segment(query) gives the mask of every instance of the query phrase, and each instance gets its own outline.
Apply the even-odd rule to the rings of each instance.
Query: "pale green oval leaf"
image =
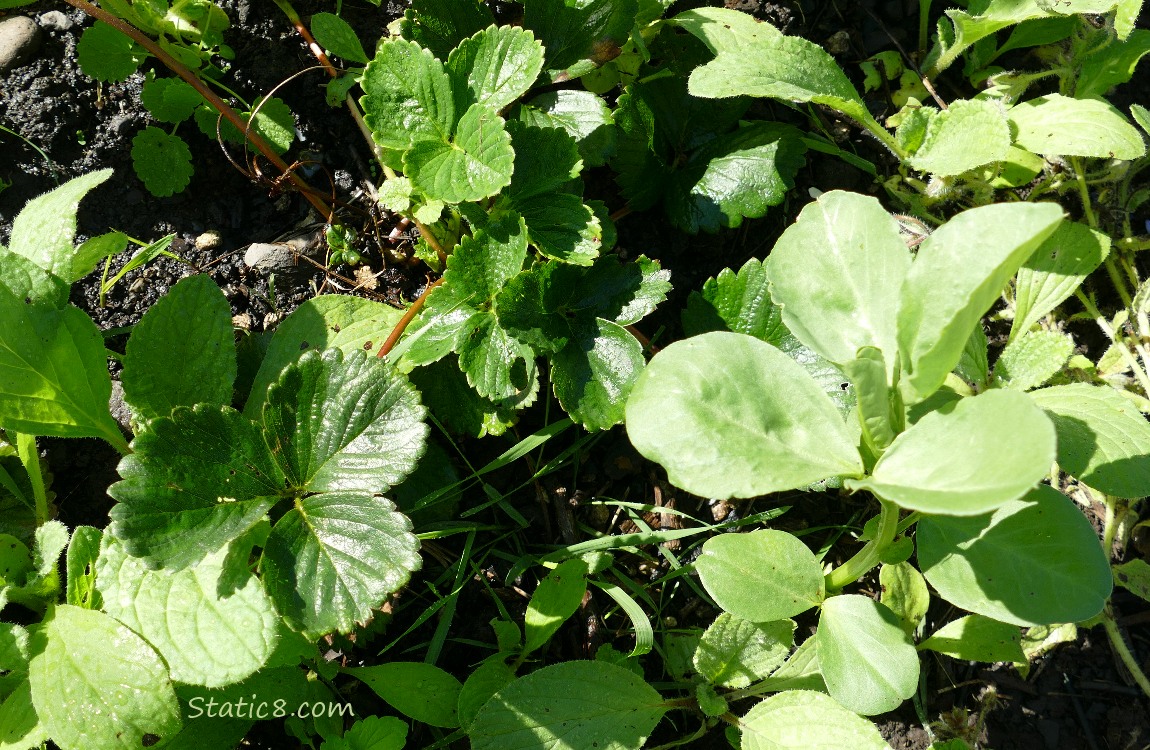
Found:
[[[806,690],[792,690],[768,698],[755,705],[740,721],[743,750],[790,750],[794,748],[817,748],[821,750],[891,750],[872,723],[839,705],[834,699],[822,693]]]
[[[912,636],[927,613],[930,603],[930,595],[923,575],[913,566],[905,561],[894,564],[885,564],[880,567],[879,578],[881,593],[880,603],[887,607],[898,616],[904,630]]]
[[[24,678],[4,700],[0,708],[0,750],[28,750],[41,747],[49,738],[49,733],[40,720],[33,705],[29,681]]]
[[[580,605],[587,590],[587,578],[588,570],[586,562],[579,557],[561,563],[540,582],[528,603],[524,621],[524,642],[523,653],[529,653],[543,646],[567,619],[573,615]]]
[[[1015,283],[1015,317],[1012,323],[1010,335],[1012,340],[1022,332],[1030,329],[1047,314],[1068,298],[1087,276],[1099,266],[1109,253],[1110,241],[1108,236],[1077,222],[1064,220],[1058,227],[1038,248],[1018,271]]]
[[[966,516],[983,514],[1026,495],[1048,473],[1056,452],[1055,430],[1049,418],[1025,395],[1015,391],[994,390],[959,401],[952,410],[931,412],[897,437],[878,461],[869,479],[848,481],[848,488],[867,490],[902,507],[923,512]]]
[[[473,750],[588,750],[633,750],[640,747],[668,709],[661,696],[640,677],[630,670],[601,661],[569,661],[541,669],[517,680],[495,694],[481,709],[468,730]]]
[[[322,352],[310,351],[284,370],[276,383],[269,387],[263,418],[269,444],[277,447],[277,458],[292,487],[311,492],[354,490],[370,493],[381,492],[403,480],[413,469],[424,451],[428,429],[423,421],[426,413],[413,386],[388,363],[359,351],[345,357],[337,348]]]
[[[741,619],[754,623],[761,623],[787,619],[819,605],[824,596],[824,577],[817,558],[799,539],[785,532],[773,530],[760,530],[744,534],[723,534],[707,540],[695,564],[704,587],[720,607]]]
[[[1052,156],[1076,156],[1118,159],[1136,159],[1146,154],[1146,146],[1140,133],[1120,111],[1102,99],[1076,99],[1056,94],[1052,94],[1015,105],[1007,112],[1014,134],[1014,143],[1037,154]]]
[[[787,619],[754,624],[724,611],[704,632],[694,653],[693,664],[696,671],[711,683],[731,688],[742,688],[767,677],[785,662],[794,642],[795,623]]]
[[[902,363],[902,388],[908,404],[916,403],[933,393],[957,364],[974,328],[998,298],[1008,281],[1062,221],[1062,211],[1057,204],[1006,203],[983,206],[960,213],[938,229],[921,244],[902,289],[898,315],[898,349]]]
[[[197,275],[183,279],[149,309],[134,328],[125,352],[122,377],[125,399],[139,418],[146,419],[169,415],[176,406],[193,406],[199,403],[226,405],[231,402],[232,386],[237,369],[230,303],[208,275]]]
[[[129,37],[115,28],[101,21],[97,21],[91,28],[85,29],[76,47],[77,60],[85,74],[99,81],[114,82],[126,80],[136,71],[148,54]]]
[[[500,111],[523,95],[542,71],[544,50],[530,31],[513,26],[491,26],[460,42],[449,56],[444,67],[452,80],[458,111],[464,111],[473,104],[482,104],[495,111]]]
[[[268,660],[278,640],[279,618],[258,579],[245,571],[240,584],[223,596],[221,580],[225,575],[226,549],[213,553],[195,565],[177,572],[149,569],[142,559],[130,557],[118,542],[108,536],[96,566],[98,586],[106,612],[145,638],[167,662],[173,681],[216,688],[242,680],[256,671]]]
[[[40,644],[29,668],[33,704],[41,722],[55,743],[65,750],[139,750],[146,735],[154,735],[162,740],[177,734],[181,725],[179,706],[165,664],[147,642],[104,613],[59,604],[36,637]]]
[[[348,669],[342,670],[364,682],[385,701],[401,713],[423,723],[434,726],[450,728],[459,726],[456,708],[462,685],[454,676],[431,664],[416,662],[391,662],[383,665]]]
[[[403,161],[405,174],[428,197],[451,203],[480,200],[495,194],[511,183],[515,155],[510,143],[510,138],[504,127],[504,121],[495,111],[481,104],[475,104],[470,107],[458,122],[453,140],[442,138],[419,140],[405,153]]]
[[[760,40],[773,38],[781,35],[780,31],[770,24],[758,20],[750,14],[729,8],[701,7],[679,13],[670,19],[671,23],[685,30],[700,40],[715,54],[728,50],[737,50],[744,46],[754,44]]]
[[[280,613],[291,626],[313,640],[332,632],[348,633],[358,623],[365,623],[388,595],[398,590],[421,565],[418,539],[411,533],[412,523],[387,499],[355,492],[329,492],[295,501],[294,508],[277,521],[267,540],[259,565],[265,586]]]
[[[801,341],[826,359],[839,364],[853,361],[860,347],[871,346],[891,355],[897,351],[896,324],[899,293],[911,267],[911,256],[899,234],[897,222],[884,210],[875,198],[842,191],[834,191],[821,195],[816,202],[805,207],[793,225],[782,234],[765,264],[773,301],[782,307],[782,317],[788,329]]]
[[[325,48],[328,52],[351,62],[365,64],[369,62],[368,58],[354,30],[345,20],[334,14],[325,12],[314,14],[311,18],[310,29],[317,42]]]
[[[907,162],[914,168],[940,176],[955,176],[984,165],[1004,159],[1011,145],[1010,132],[1003,109],[999,104],[984,100],[957,100],[948,109],[937,113],[928,123],[922,144]]]
[[[1006,504],[988,516],[964,518],[938,516],[922,518],[917,527],[918,560],[925,577],[944,599],[966,610],[1003,622],[1024,626],[1082,621],[1099,614],[1112,589],[1110,569],[1093,527],[1072,501],[1044,484],[1023,499]]]
[[[632,443],[643,455],[665,466],[672,484],[704,497],[752,497],[770,492],[800,487],[837,475],[860,475],[862,468],[855,443],[832,401],[798,363],[768,344],[738,333],[714,332],[675,343],[658,353],[641,375],[626,406],[627,431]]]
[[[820,669],[830,694],[838,703],[859,714],[872,715],[892,710],[914,694],[918,687],[919,671],[918,653],[897,616],[881,604],[861,595],[842,595],[829,598],[824,604],[815,638]]]
[[[963,617],[947,624],[919,644],[919,649],[929,649],[965,661],[1026,663],[1027,659],[1021,646],[1022,634],[1019,627],[976,614]]]
[[[1127,498],[1137,498],[1150,494],[1150,424],[1131,401],[1112,389],[1084,384],[1072,384],[1043,389],[1029,394],[1035,403],[1044,409],[1054,423],[1058,438],[1058,461],[1063,470],[1090,486],[1107,494]]]

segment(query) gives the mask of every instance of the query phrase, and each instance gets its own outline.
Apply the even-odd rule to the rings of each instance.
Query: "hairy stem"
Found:
[[[1115,653],[1147,697],[1150,697],[1150,680],[1142,669],[1133,653],[1127,644],[1119,629],[1111,609],[1108,604],[1102,615],[1102,623]]]
[[[878,564],[884,551],[888,548],[895,538],[898,527],[898,508],[894,504],[880,499],[880,511],[878,527],[874,539],[866,543],[858,553],[825,576],[826,589],[828,594],[841,591],[844,587],[857,580]]]
[[[1110,340],[1117,344],[1119,351],[1125,362],[1131,369],[1143,390],[1143,394],[1150,398],[1150,378],[1140,363],[1136,360],[1126,344],[1125,339],[1117,334],[1111,327],[1107,320],[1090,299],[1081,289],[1076,289],[1074,293],[1076,297],[1085,308],[1087,312]]]
[[[50,520],[45,486],[40,468],[39,457],[35,436],[24,433],[16,433],[16,441],[18,454],[31,483],[33,492],[37,525],[40,526]]]
[[[332,210],[313,190],[270,146],[259,133],[253,130],[250,123],[246,122],[221,98],[201,81],[198,76],[162,49],[157,43],[130,24],[85,0],[64,0],[93,18],[112,26],[129,37],[166,65],[169,69],[192,86],[202,97],[226,119],[233,124],[260,153],[286,175],[289,179],[326,220],[331,220]]]

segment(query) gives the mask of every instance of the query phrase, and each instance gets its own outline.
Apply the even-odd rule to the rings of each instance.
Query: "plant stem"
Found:
[[[377,352],[377,357],[383,358],[392,350],[406,328],[425,303],[431,292],[443,282],[443,276],[428,285],[421,295],[408,308]]]
[[[39,458],[35,436],[21,432],[15,433],[18,454],[32,485],[35,507],[37,526],[41,526],[50,520],[46,492],[40,467]]]
[[[332,210],[313,190],[270,146],[259,133],[253,130],[250,123],[245,121],[221,98],[198,78],[193,72],[162,49],[157,43],[130,24],[85,0],[64,0],[93,18],[112,26],[129,37],[166,65],[169,69],[192,86],[209,104],[243,133],[246,139],[252,144],[298,188],[300,192],[320,213],[328,222],[333,214]]]
[[[1103,495],[1105,507],[1105,516],[1102,539],[1102,545],[1108,561],[1111,559],[1113,546],[1114,541],[1118,527],[1117,507],[1118,499],[1109,495]]]
[[[1076,156],[1072,156],[1071,161],[1079,191],[1081,200],[1086,218],[1089,225],[1093,228],[1098,228],[1098,222],[1093,210],[1092,202],[1090,197],[1089,190],[1080,158]]]
[[[1142,669],[1119,630],[1111,608],[1108,603],[1102,614],[1102,623],[1116,655],[1117,655],[1146,696],[1150,698],[1150,680]]]
[[[1119,352],[1126,363],[1131,369],[1143,390],[1144,395],[1150,398],[1150,378],[1130,351],[1123,338],[1119,337],[1111,327],[1106,319],[1090,299],[1078,288],[1074,293],[1076,297],[1110,340],[1118,345]]]
[[[931,4],[931,0],[919,0],[918,4],[919,8],[919,23],[918,46],[920,56],[926,54],[926,48],[929,41],[929,13]]]
[[[866,543],[858,553],[825,576],[826,589],[828,594],[839,592],[846,586],[860,578],[879,563],[882,554],[893,541],[898,527],[899,515],[898,508],[892,503],[880,499],[880,511],[878,528],[874,539]]]

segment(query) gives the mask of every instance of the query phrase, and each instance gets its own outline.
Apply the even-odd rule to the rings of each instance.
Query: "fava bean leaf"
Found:
[[[785,532],[774,530],[761,530],[745,534],[726,534],[713,537],[706,542],[696,564],[703,585],[719,606],[739,618],[755,624],[787,619],[819,605],[825,594],[822,570],[815,556],[799,539]]]

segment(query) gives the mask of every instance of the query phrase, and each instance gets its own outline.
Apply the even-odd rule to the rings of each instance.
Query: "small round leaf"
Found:
[[[745,534],[726,534],[714,537],[706,542],[696,564],[702,583],[708,592],[723,609],[740,618],[752,622],[767,622],[786,619],[819,605],[824,595],[824,577],[817,558],[799,539],[785,532],[773,530],[761,530]]]

